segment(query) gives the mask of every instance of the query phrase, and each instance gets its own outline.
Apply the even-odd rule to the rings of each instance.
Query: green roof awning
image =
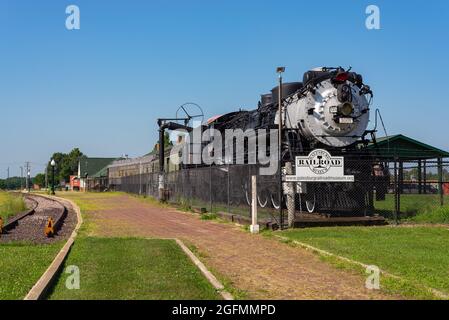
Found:
[[[376,150],[380,157],[393,159],[395,158],[413,160],[428,159],[445,158],[449,157],[449,153],[438,148],[434,147],[401,134],[377,138],[376,143],[370,142],[366,149],[374,151]]]

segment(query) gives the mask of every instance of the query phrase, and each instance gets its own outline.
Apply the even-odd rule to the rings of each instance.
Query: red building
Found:
[[[70,188],[72,191],[75,190],[79,191],[80,189],[80,179],[75,175],[71,175],[70,178]]]

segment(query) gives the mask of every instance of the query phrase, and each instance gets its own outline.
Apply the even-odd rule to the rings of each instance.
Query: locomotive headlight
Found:
[[[339,106],[339,111],[342,115],[346,117],[351,115],[353,113],[354,109],[352,104],[348,102],[346,102]]]

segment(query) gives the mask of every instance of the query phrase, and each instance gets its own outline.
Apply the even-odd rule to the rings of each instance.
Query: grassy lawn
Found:
[[[9,243],[11,244],[0,243],[0,300],[11,299],[23,299],[28,292],[45,271],[56,255],[62,246],[62,242],[49,245],[39,245],[24,243]],[[8,217],[22,211],[26,210],[25,204],[22,197],[20,196],[4,192],[0,192],[0,215],[6,223]]]
[[[61,273],[58,280],[48,298],[53,299],[196,299],[220,299],[220,296],[177,244],[174,240],[113,237],[100,237],[98,232],[102,227],[102,222],[95,219],[91,213],[114,208],[120,208],[120,201],[114,201],[114,204],[109,204],[109,200],[130,196],[120,192],[96,193],[72,192],[58,192],[57,196],[71,199],[80,207],[84,221],[79,233],[66,261],[64,268],[70,265],[77,265],[80,270],[80,290],[70,290],[66,288],[65,283],[69,274]],[[137,201],[149,202],[155,204],[152,199],[136,197]]]
[[[27,210],[26,209],[26,207],[22,197],[18,195],[13,194],[1,191],[0,192],[0,216],[3,220],[5,224],[8,218],[8,217],[13,215],[19,212]]]
[[[49,245],[36,245],[23,243],[19,244],[15,244],[0,244],[0,300],[13,299],[23,299],[28,292],[45,271],[56,255],[62,246],[62,242]]]
[[[145,239],[133,238],[108,238],[84,237],[76,241],[64,266],[74,265],[78,266],[80,271],[80,289],[67,289],[65,284],[68,274],[62,273],[49,298],[54,299],[218,299],[219,296],[214,289],[176,243],[172,240]]]
[[[370,265],[376,265],[382,270],[401,277],[411,283],[430,287],[449,294],[449,251],[447,247],[449,240],[449,229],[442,227],[429,227],[422,226],[418,227],[338,227],[301,229],[282,231],[280,235],[302,242],[338,255]],[[406,293],[414,296],[413,292]]]
[[[401,218],[416,222],[429,223],[449,223],[449,196],[444,196],[444,200],[445,206],[441,207],[440,204],[440,196],[433,194],[402,194],[400,199],[401,209]],[[394,195],[388,194],[385,201],[375,201],[375,208],[378,213],[391,218],[394,210]]]

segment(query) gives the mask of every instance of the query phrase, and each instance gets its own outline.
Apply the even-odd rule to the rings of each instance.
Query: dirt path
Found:
[[[231,281],[233,286],[246,292],[249,299],[387,299],[391,297],[366,289],[364,285],[365,278],[347,271],[339,270],[320,260],[319,257],[303,249],[293,247],[259,235],[252,235],[231,224],[200,220],[197,215],[179,212],[173,209],[160,208],[132,197],[122,195],[96,200],[95,207],[102,209],[88,211],[85,215],[89,222],[96,227],[90,230],[98,235],[109,236],[177,237],[196,246],[203,255],[201,259],[210,267]]]

